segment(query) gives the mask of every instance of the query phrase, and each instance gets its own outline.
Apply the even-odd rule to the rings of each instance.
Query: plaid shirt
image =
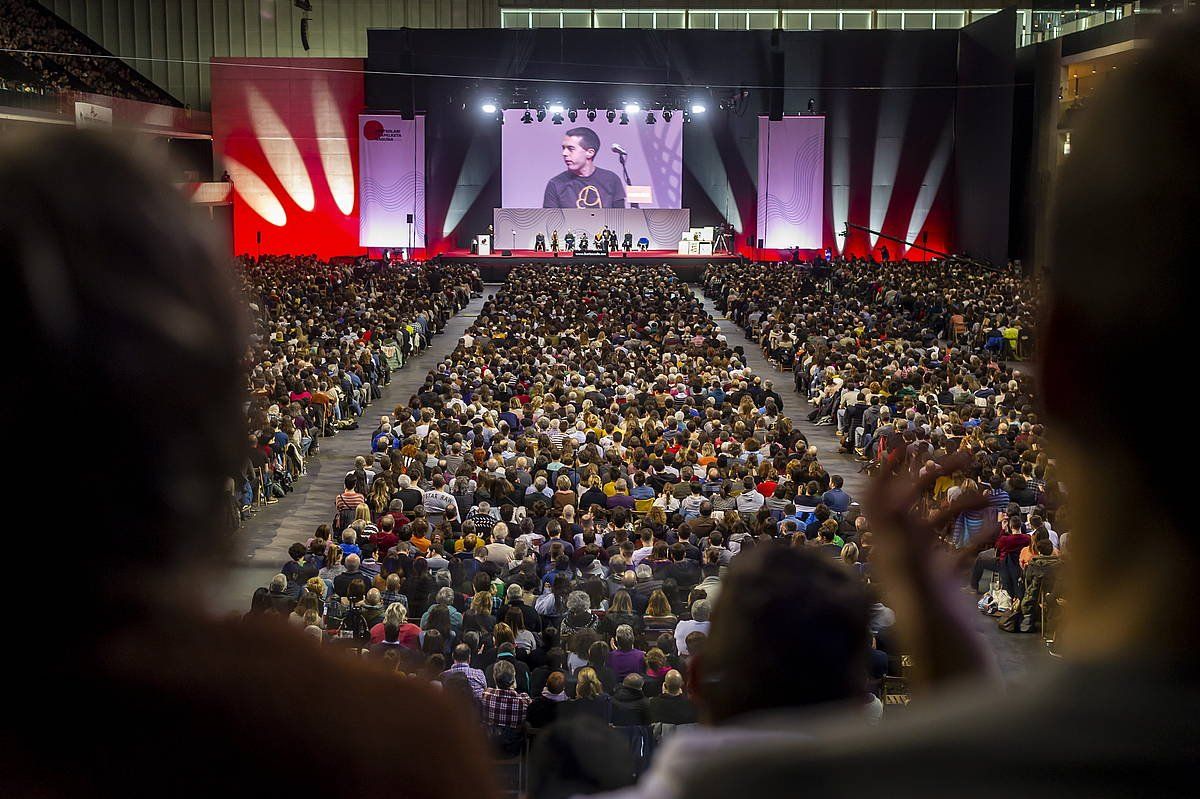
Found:
[[[471,667],[469,663],[464,663],[456,662],[443,672],[441,676],[445,677],[452,674],[458,673],[463,675],[470,685],[476,698],[480,699],[486,687],[486,679],[482,670]]]
[[[484,722],[489,727],[518,727],[524,723],[531,698],[512,689],[488,688],[483,691],[481,698]]]

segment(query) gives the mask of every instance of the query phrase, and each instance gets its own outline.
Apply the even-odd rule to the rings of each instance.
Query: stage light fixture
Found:
[[[304,12],[312,12],[313,8],[311,0],[294,0],[294,6]]]
[[[703,104],[697,103],[693,103],[691,106],[691,114],[702,114],[706,112],[706,108]]]
[[[543,108],[538,108],[536,114],[537,120],[539,123],[544,121],[546,116],[546,110]]]
[[[588,122],[594,122],[596,118],[597,114],[596,109],[589,108],[586,115]]]
[[[815,98],[809,98],[807,105],[807,110],[808,114],[815,114]]]
[[[572,109],[568,111],[567,116],[568,120],[574,123],[577,119],[577,109]]]
[[[524,124],[531,124],[533,120],[530,111],[526,109],[520,121]]]
[[[623,111],[620,115],[619,125],[628,125],[629,117],[627,113]]]
[[[646,117],[645,122],[650,125],[656,124],[656,119],[652,111],[647,113]]]
[[[548,109],[551,114],[560,114],[564,112],[565,108],[563,104],[559,103],[553,103],[549,105]]]
[[[615,118],[615,113],[612,109],[606,110],[606,116],[607,122],[611,124]]]
[[[563,118],[562,114],[558,113],[554,113],[551,118],[552,123],[555,125],[559,125],[563,124]]]
[[[672,110],[668,108],[663,110],[662,114],[664,121],[669,122],[671,121],[673,114]]]
[[[631,115],[635,115],[640,112],[640,105],[636,103],[630,103],[626,104],[624,109],[627,114]]]
[[[497,110],[497,105],[493,102],[484,102],[481,107],[482,112],[488,114],[494,114]]]

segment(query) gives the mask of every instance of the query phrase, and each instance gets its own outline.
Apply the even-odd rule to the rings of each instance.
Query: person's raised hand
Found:
[[[918,507],[940,477],[952,474],[971,463],[969,454],[960,452],[943,458],[915,479],[902,469],[901,460],[887,462],[870,483],[863,504],[874,540],[871,559],[872,573],[878,577],[890,606],[896,611],[899,636],[913,660],[915,678],[929,687],[964,678],[987,675],[990,658],[972,628],[969,608],[957,586],[958,559],[938,550],[939,531],[961,513],[986,507],[989,500],[978,493],[962,494],[946,507],[926,517]]]

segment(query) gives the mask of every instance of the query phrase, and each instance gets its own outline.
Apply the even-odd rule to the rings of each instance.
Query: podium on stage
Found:
[[[713,227],[691,228],[678,245],[678,254],[685,255],[713,255]]]
[[[476,251],[479,256],[490,256],[492,249],[492,237],[486,234],[476,235]]]

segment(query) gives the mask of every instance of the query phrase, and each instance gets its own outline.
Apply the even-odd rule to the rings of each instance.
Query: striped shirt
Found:
[[[363,495],[353,490],[349,490],[338,495],[335,500],[335,509],[339,511],[347,509],[354,510],[361,504],[366,504],[366,500]]]

